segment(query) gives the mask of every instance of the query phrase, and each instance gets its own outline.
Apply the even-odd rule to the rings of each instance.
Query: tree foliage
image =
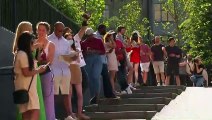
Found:
[[[180,41],[184,43],[182,47],[188,52],[194,56],[201,56],[206,64],[211,64],[212,60],[210,56],[212,56],[212,5],[212,1],[210,0],[162,0],[164,3],[163,9],[166,11],[173,17],[174,21],[174,27],[175,29],[170,33],[174,36],[177,37]],[[163,28],[168,28],[170,23],[165,23]]]
[[[139,0],[131,0],[131,1],[122,6],[119,10],[119,15],[117,16],[113,16],[108,19],[105,19],[104,21],[107,26],[109,26],[110,29],[115,29],[120,25],[122,25],[126,27],[127,31],[127,35],[130,35],[134,30],[138,30],[141,34],[141,35],[146,36],[148,33],[149,27],[147,27],[147,25],[149,22],[146,17],[142,19],[141,12],[142,12],[141,7],[138,1]]]
[[[212,8],[212,1],[210,0],[189,0],[189,2],[186,2],[185,9],[186,10],[188,14],[188,18],[182,23],[180,27],[181,27],[183,39],[184,40],[186,41],[188,47],[184,47],[193,55],[202,57],[205,63],[207,64],[211,64],[212,62],[212,57],[211,59],[212,53]]]
[[[105,8],[105,1],[103,0],[46,0],[49,2],[56,8],[67,16],[80,25],[82,20],[82,15],[85,11],[85,9],[87,13],[91,14],[91,17],[89,21],[89,25],[93,28],[95,29],[98,24],[102,22],[101,19],[103,15],[103,12]],[[85,5],[85,1],[87,1],[86,3]],[[86,6],[86,10],[85,8]]]
[[[170,21],[163,23],[162,22],[163,30],[164,28],[167,32],[168,30],[168,35],[171,36],[175,37],[176,38],[178,42],[177,42],[179,46],[183,45],[184,43],[181,38],[182,38],[182,34],[181,34],[182,32],[180,28],[180,25],[186,20],[187,16],[187,14],[185,10],[184,11],[185,3],[184,5],[184,0],[162,0],[160,1],[164,4],[162,4],[162,9],[168,13],[173,19],[173,21],[169,22]]]

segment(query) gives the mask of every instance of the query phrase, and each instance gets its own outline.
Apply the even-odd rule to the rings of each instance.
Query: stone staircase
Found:
[[[91,117],[91,120],[103,120],[126,119],[130,120],[137,119],[146,119],[148,120],[152,118],[156,113],[161,111],[165,105],[168,105],[170,101],[174,99],[183,92],[186,88],[185,86],[148,86],[146,87],[141,87],[134,91],[133,90],[133,94],[128,94],[122,95],[121,94],[120,99],[101,99],[98,101],[98,105],[90,105],[86,107],[85,108],[86,114]]]

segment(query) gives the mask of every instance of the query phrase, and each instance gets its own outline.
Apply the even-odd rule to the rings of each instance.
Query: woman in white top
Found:
[[[114,82],[116,73],[118,70],[118,63],[115,52],[116,44],[114,40],[113,35],[115,32],[111,30],[104,36],[104,42],[106,50],[107,56],[107,60],[109,61],[107,61],[109,73],[110,75],[110,80],[112,87],[112,88],[115,93],[115,87],[114,83],[115,84]]]
[[[76,48],[75,44],[76,40],[74,40],[72,34],[70,33],[65,33],[64,37],[69,41],[71,48],[71,53],[76,53],[77,59],[70,62],[71,81],[70,82],[71,86],[70,84],[70,99],[72,96],[72,87],[74,84],[77,94],[77,102],[78,106],[77,111],[77,118],[81,120],[81,119],[84,120],[88,120],[91,118],[87,116],[82,113],[83,101],[82,84],[82,73],[80,67],[80,58],[81,50]],[[71,117],[75,119],[76,119],[75,114],[74,116],[71,110]],[[79,38],[79,34],[80,33],[76,34],[74,38]]]
[[[32,83],[29,92],[29,99],[28,103],[22,104],[18,104],[18,107],[21,114],[22,112],[22,116],[23,120],[39,120],[39,111],[40,107],[39,106],[39,102],[36,85],[36,77],[34,77],[35,75],[44,71],[46,67],[44,66],[42,66],[37,69],[34,68],[34,62],[32,54],[33,48],[33,42],[34,40],[33,35],[28,32],[23,32],[19,37],[17,43],[17,52],[15,55],[14,65],[15,79],[14,83],[15,85],[15,90],[25,89],[27,90],[30,84],[31,79],[32,81]]]

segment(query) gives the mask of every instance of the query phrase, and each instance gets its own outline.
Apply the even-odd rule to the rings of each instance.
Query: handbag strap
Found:
[[[31,87],[32,82],[34,77],[34,75],[33,75],[30,82],[28,89],[28,93]],[[13,65],[15,66],[16,61],[17,53],[15,53],[14,62],[13,60]],[[13,72],[14,72],[14,67],[13,68]],[[13,73],[13,74],[14,74],[15,73]],[[13,79],[14,79],[14,78],[13,77]]]
[[[28,93],[31,87],[32,82],[34,77],[34,75],[33,75],[30,82],[28,89]]]

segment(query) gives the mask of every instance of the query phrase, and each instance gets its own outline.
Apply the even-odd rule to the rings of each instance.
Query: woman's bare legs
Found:
[[[115,76],[117,71],[112,70],[110,71],[109,72],[110,76],[110,80],[113,92],[114,90],[115,92]]]
[[[147,83],[148,72],[143,71],[142,74],[142,76],[144,84],[148,84]]]
[[[39,111],[40,113],[39,109],[33,109],[35,110],[30,110],[23,113],[22,116],[23,120],[39,120]]]
[[[75,84],[75,86],[77,94],[77,100],[78,108],[77,112],[78,110],[77,115],[78,119],[81,119],[86,120],[90,119],[90,118],[82,113],[83,103],[83,99],[82,88],[82,84],[81,83],[79,84]]]
[[[139,63],[134,63],[134,67],[135,79],[135,86],[137,84],[138,80],[138,71]]]

